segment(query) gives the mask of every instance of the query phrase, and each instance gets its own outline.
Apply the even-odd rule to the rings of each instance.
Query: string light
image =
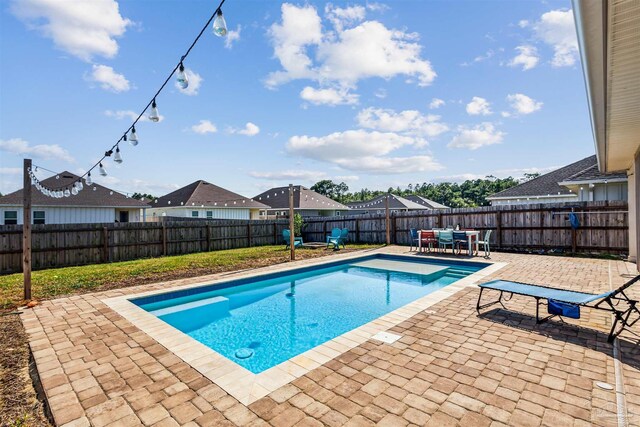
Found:
[[[137,135],[135,126],[147,112],[149,120],[156,122],[160,121],[160,116],[157,107],[156,99],[174,75],[175,73],[179,84],[183,89],[189,86],[183,63],[211,23],[213,22],[213,32],[216,36],[223,37],[227,35],[227,26],[221,9],[226,0],[221,0],[217,8],[215,9],[188,48],[178,63],[172,70],[151,99],[142,110],[130,126],[109,150],[106,151],[104,156],[100,159],[81,176],[79,178],[79,182],[84,178],[87,185],[92,186],[91,171],[98,167],[100,175],[106,176],[107,174],[102,162],[107,157],[111,156],[115,149],[114,162],[118,163],[122,163],[122,158],[118,146],[121,141],[128,141],[133,146],[137,146],[139,141]],[[50,189],[42,187],[38,189],[44,194],[51,197],[65,197],[65,191],[69,191],[69,195],[74,194],[67,188]],[[75,187],[79,193],[83,188]],[[58,175],[55,179],[59,179]],[[96,191],[96,187],[92,188]],[[38,183],[40,182],[35,178]]]

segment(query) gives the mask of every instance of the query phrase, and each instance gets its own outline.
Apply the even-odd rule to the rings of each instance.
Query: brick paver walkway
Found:
[[[605,382],[616,387],[614,348],[606,342],[610,318],[606,313],[584,310],[582,319],[569,325],[552,322],[539,326],[535,324],[533,301],[514,296],[507,306],[511,311],[493,309],[477,317],[475,310],[478,289],[465,289],[391,329],[403,338],[391,345],[372,340],[343,354],[246,407],[102,303],[100,299],[201,281],[200,278],[48,301],[23,314],[23,320],[51,410],[57,425],[79,426],[188,425],[192,426],[259,425],[288,426],[369,426],[503,426],[561,426],[618,425],[617,407],[625,408],[628,425],[640,425],[640,352],[633,335],[620,339],[619,392],[599,388],[595,382]],[[509,263],[494,277],[599,292],[626,281],[633,272],[633,265],[616,261],[495,253],[491,260]],[[407,252],[407,248],[391,247],[384,251]],[[640,288],[632,292],[640,298]]]

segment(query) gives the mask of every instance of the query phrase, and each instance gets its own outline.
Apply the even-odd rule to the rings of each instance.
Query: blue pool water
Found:
[[[254,373],[263,371],[454,282],[484,267],[486,264],[427,262],[423,260],[407,261],[402,257],[376,255],[314,268],[305,268],[278,274],[274,274],[135,299],[134,303],[176,328]]]

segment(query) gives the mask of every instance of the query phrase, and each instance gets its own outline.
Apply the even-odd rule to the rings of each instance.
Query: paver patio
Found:
[[[57,425],[79,426],[180,425],[202,426],[249,425],[299,426],[344,425],[493,426],[510,425],[533,426],[618,426],[617,412],[625,413],[627,425],[640,425],[640,352],[635,335],[624,334],[619,341],[619,350],[606,342],[610,321],[610,314],[586,309],[581,320],[567,325],[554,321],[536,326],[532,300],[515,296],[506,306],[514,311],[492,309],[478,317],[475,310],[478,289],[464,289],[389,330],[403,337],[391,345],[371,340],[340,355],[247,407],[109,308],[100,300],[156,289],[163,289],[235,275],[225,274],[51,300],[23,313],[22,317],[50,409]],[[499,278],[598,292],[620,285],[634,274],[634,265],[618,261],[494,253],[491,260],[508,264],[484,280]],[[407,253],[407,247],[387,247],[384,252]],[[615,390],[601,389],[595,382],[611,383]],[[640,297],[640,289],[632,289],[633,296]],[[276,265],[259,271],[282,269]],[[315,262],[310,260],[295,263],[301,265]]]

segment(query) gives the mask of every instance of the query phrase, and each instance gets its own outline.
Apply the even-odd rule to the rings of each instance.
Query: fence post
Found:
[[[360,233],[359,224],[359,220],[357,217],[355,220],[355,229],[356,239],[355,239],[358,244],[360,241]]]
[[[208,224],[207,223],[206,230],[206,249],[207,251],[211,251],[211,226]]]
[[[252,245],[252,230],[251,223],[250,221],[247,225],[247,231],[248,247],[251,247]]]
[[[392,240],[393,244],[397,244],[397,214],[394,214],[392,218]]]
[[[109,242],[108,229],[107,227],[103,227],[103,258],[104,262],[109,262],[110,260],[109,247]]]
[[[390,245],[391,243],[390,228],[390,221],[389,200],[389,195],[388,193],[385,199],[385,227],[386,241],[386,245]]]
[[[32,184],[30,175],[32,164],[32,159],[24,159],[23,164],[23,225],[22,230],[23,234],[22,249],[22,261],[24,300],[31,300],[31,282],[32,260],[31,212],[32,192]]]
[[[274,245],[277,245],[278,240],[277,239],[277,220],[274,220],[273,227],[273,231]]]
[[[497,248],[502,248],[502,213],[499,209],[496,214],[497,215],[496,219],[496,223],[497,231],[496,230],[497,238]]]
[[[167,250],[167,233],[166,226],[163,222],[162,227],[162,237],[163,253],[162,251],[163,256],[167,256],[168,255]]]
[[[437,227],[435,228],[443,228],[442,225],[442,212],[438,212],[437,219]]]

